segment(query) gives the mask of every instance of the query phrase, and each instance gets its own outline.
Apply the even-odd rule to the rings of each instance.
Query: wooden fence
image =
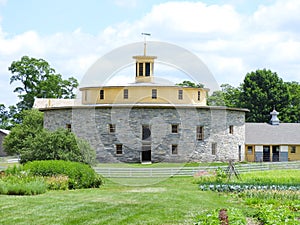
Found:
[[[118,178],[133,178],[160,177],[183,176],[193,176],[199,173],[206,171],[213,171],[220,167],[225,170],[229,167],[227,166],[202,166],[200,167],[193,167],[171,168],[108,168],[94,167],[95,171],[105,177]],[[300,161],[295,162],[283,162],[261,163],[239,164],[235,165],[235,169],[240,173],[252,172],[253,171],[275,170],[292,169],[300,169]]]
[[[158,177],[185,176],[193,176],[199,173],[206,171],[213,171],[218,168],[227,169],[228,166],[202,166],[198,167],[185,167],[177,168],[179,167],[169,168],[110,168],[94,167],[95,171],[105,177],[118,178],[135,178]],[[255,171],[273,170],[294,169],[300,169],[300,161],[296,161],[294,162],[282,162],[258,163],[240,164],[236,164],[235,168],[239,173],[243,173]],[[4,166],[0,167],[0,171],[7,168]]]

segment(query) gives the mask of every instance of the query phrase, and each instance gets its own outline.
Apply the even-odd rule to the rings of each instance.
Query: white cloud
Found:
[[[296,31],[296,30],[300,31],[299,25],[300,21],[300,1],[296,0],[278,0],[272,5],[265,6],[261,5],[257,11],[253,14],[253,19],[257,26],[263,29],[268,29],[266,30],[274,29],[278,31],[279,28],[281,31],[286,30]]]
[[[285,79],[299,81],[300,62],[300,0],[280,0],[266,6],[261,5],[253,14],[243,15],[236,11],[234,7],[228,4],[223,5],[217,4],[208,5],[201,2],[168,2],[153,6],[147,14],[131,23],[125,22],[108,26],[97,35],[86,34],[79,28],[69,33],[60,32],[46,36],[42,36],[33,30],[16,35],[10,36],[0,29],[0,78],[1,86],[8,94],[9,73],[7,69],[11,62],[19,59],[24,54],[34,57],[41,57],[48,61],[56,71],[66,76],[75,76],[80,80],[89,67],[95,60],[111,50],[122,45],[138,41],[142,41],[141,32],[148,32],[152,34],[148,40],[159,40],[176,44],[185,48],[198,55],[207,65],[212,72],[219,84],[228,83],[235,85],[241,83],[246,73],[261,68],[271,69]],[[136,1],[115,1],[115,4],[135,5]]]
[[[215,32],[228,34],[234,32],[239,29],[240,23],[240,17],[234,10],[232,6],[228,5],[207,5],[201,2],[169,2],[154,6],[149,14],[144,17],[141,22],[144,26],[148,26],[154,28],[154,26],[161,27],[165,29],[164,32],[169,31],[195,33],[211,33]]]

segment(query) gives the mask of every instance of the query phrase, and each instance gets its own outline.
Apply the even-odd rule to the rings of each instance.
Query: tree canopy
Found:
[[[62,79],[61,75],[56,73],[54,69],[50,67],[49,63],[42,59],[31,58],[27,56],[23,56],[20,61],[13,61],[11,65],[8,69],[11,71],[12,75],[10,79],[10,83],[19,83],[20,85],[13,90],[19,94],[18,96],[21,100],[17,105],[20,111],[32,108],[34,101],[35,97],[42,98],[74,98],[75,94],[73,92],[78,86],[77,80],[73,77],[71,77],[66,80]]]
[[[278,75],[270,70],[262,69],[264,70],[256,70],[255,72],[247,73],[243,83],[241,86],[241,92],[239,101],[241,107],[246,108],[250,110],[246,117],[246,121],[251,122],[268,122],[270,119],[270,113],[274,107],[275,109],[280,112],[280,120],[284,122],[289,122],[288,107],[289,107],[290,97],[287,86],[283,81]]]
[[[221,88],[222,89],[218,91],[214,91],[208,98],[208,105],[215,106],[220,106],[235,107],[239,107],[240,89],[238,88],[236,88],[228,84],[223,84],[220,86]]]
[[[66,129],[59,129],[55,131],[49,131],[43,128],[43,114],[37,110],[26,110],[22,112],[24,114],[22,124],[19,124],[12,128],[10,134],[6,136],[3,143],[4,149],[10,156],[16,154],[20,156],[21,163],[37,160],[64,160],[82,162],[90,164],[94,163],[96,155],[95,150],[85,141],[79,138],[73,133]]]
[[[208,105],[214,105],[231,107],[246,108],[250,110],[246,115],[246,122],[269,122],[270,118],[270,113],[274,108],[280,112],[279,119],[283,122],[300,122],[300,85],[296,82],[284,82],[274,71],[263,69],[253,72],[247,73],[242,84],[236,88],[228,84],[223,84],[220,91],[215,91],[208,99]]]
[[[191,81],[186,80],[180,83],[176,84],[177,86],[188,87],[200,88],[204,88],[204,85],[200,83],[197,84]]]

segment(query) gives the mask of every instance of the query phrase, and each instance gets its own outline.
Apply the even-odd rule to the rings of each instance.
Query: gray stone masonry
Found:
[[[151,148],[151,162],[177,162],[200,161],[210,162],[213,161],[227,161],[230,159],[237,161],[239,158],[244,161],[245,123],[245,112],[241,110],[211,107],[199,107],[195,108],[191,107],[144,107],[140,106],[126,107],[119,107],[115,106],[107,107],[91,107],[67,109],[52,109],[44,111],[44,126],[50,130],[54,130],[60,127],[66,127],[66,124],[71,124],[72,130],[78,136],[87,140],[96,151],[99,162],[141,162],[142,141],[142,125],[149,125],[151,132],[150,140]],[[204,140],[198,141],[196,138],[196,126],[204,126]],[[122,144],[122,154],[116,155],[116,144]],[[178,125],[178,133],[172,133],[171,128],[173,123]],[[172,154],[172,145],[177,145],[178,149],[178,154]],[[216,152],[212,155],[212,143],[216,143]],[[115,132],[110,132],[109,124],[115,125]],[[229,125],[233,125],[233,134],[229,132]]]

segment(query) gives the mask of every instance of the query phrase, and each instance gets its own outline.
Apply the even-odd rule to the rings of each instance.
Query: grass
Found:
[[[192,224],[195,219],[195,215],[204,210],[211,210],[220,207],[231,207],[235,205],[235,202],[218,193],[208,192],[200,192],[197,185],[192,184],[192,178],[187,177],[185,178],[170,178],[162,182],[148,186],[139,187],[125,186],[120,185],[107,180],[102,188],[98,189],[90,189],[70,191],[51,191],[39,196],[0,196],[0,224],[80,224],[185,224]]]
[[[90,189],[66,191],[50,191],[44,194],[33,196],[10,196],[0,195],[0,224],[6,225],[49,224],[89,224],[165,224],[192,224],[196,221],[196,217],[202,213],[215,210],[222,208],[239,209],[245,215],[252,217],[258,210],[253,206],[261,204],[273,215],[277,212],[281,215],[276,207],[283,206],[287,209],[293,208],[297,208],[297,211],[288,213],[297,214],[300,218],[299,205],[299,200],[287,199],[284,195],[290,193],[278,193],[279,198],[273,199],[275,193],[270,193],[270,196],[266,196],[266,193],[253,193],[254,198],[245,194],[240,196],[232,194],[220,193],[208,191],[203,192],[199,190],[198,184],[194,183],[193,177],[173,177],[173,178],[153,180],[150,185],[144,185],[149,182],[149,178],[134,179],[114,180],[110,180],[106,179],[103,186],[99,189]],[[260,179],[270,182],[287,182],[292,181],[298,183],[300,175],[300,170],[278,170],[274,171],[267,171],[242,174],[245,178],[258,181]],[[118,183],[125,183],[138,186],[126,186]],[[262,215],[270,215],[267,212]]]
[[[269,171],[258,171],[254,173],[247,173],[241,174],[241,182],[246,182],[244,183],[251,182],[267,184],[284,184],[299,185],[300,183],[300,170],[271,170]]]

